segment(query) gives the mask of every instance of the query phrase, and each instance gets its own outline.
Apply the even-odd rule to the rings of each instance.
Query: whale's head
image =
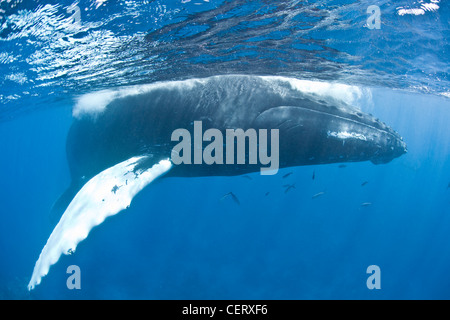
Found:
[[[368,160],[374,164],[385,164],[399,157],[407,152],[407,147],[401,136],[393,129],[370,114],[362,112],[358,110],[346,110],[345,116],[338,115],[337,117],[341,118],[337,125],[331,124],[327,134],[329,139],[334,139],[337,144],[343,144],[340,146],[346,153],[349,161],[354,161],[355,157],[359,161],[363,159]],[[336,115],[330,115],[333,119]]]
[[[320,102],[309,101],[302,106],[281,106],[269,109],[258,115],[254,125],[260,128],[276,128],[280,130],[280,166],[288,166],[322,164],[341,162],[349,162],[370,161],[375,164],[387,163],[407,152],[406,145],[401,136],[388,126],[371,115],[350,107],[336,107]]]

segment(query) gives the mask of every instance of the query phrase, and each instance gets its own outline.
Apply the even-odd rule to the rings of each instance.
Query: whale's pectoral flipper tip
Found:
[[[73,254],[79,242],[85,239],[92,228],[100,224],[108,217],[116,214],[124,209],[128,208],[134,196],[147,185],[170,170],[172,164],[170,160],[163,160],[148,167],[149,163],[146,156],[129,159],[103,171],[88,181],[79,191],[70,203],[60,220],[54,229],[42,251],[36,264],[27,290],[32,290],[48,272],[51,265],[55,264],[62,254]]]

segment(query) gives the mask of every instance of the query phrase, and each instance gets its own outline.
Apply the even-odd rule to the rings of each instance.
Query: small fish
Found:
[[[450,187],[450,181],[447,187],[448,190]]]
[[[246,175],[243,175],[245,176],[243,176],[241,177],[249,180],[253,180],[252,179],[250,176]]]
[[[364,202],[366,203],[362,203],[361,206],[366,207],[370,206],[373,204],[369,202]]]
[[[339,168],[345,168],[348,166],[344,164],[342,164],[337,167]]]
[[[315,180],[315,171],[314,169],[312,176],[312,180]]]
[[[232,198],[236,204],[240,205],[240,202],[236,196],[231,192],[230,193],[230,194]]]
[[[284,185],[283,187],[287,188],[285,190],[285,194],[290,190],[295,188],[295,184],[291,184],[293,185]]]
[[[365,186],[368,182],[369,181],[364,181],[361,185],[361,186]]]
[[[268,196],[270,193],[271,192],[267,192],[266,191],[265,196]]]
[[[240,205],[240,202],[236,196],[231,192],[228,193],[223,196],[222,196],[221,200],[225,199],[226,197],[231,196],[233,200],[236,204]]]
[[[312,196],[312,199],[314,199],[325,194],[325,192],[320,192]]]
[[[292,174],[294,173],[292,172],[290,172],[284,175],[283,176],[282,178],[286,178]]]

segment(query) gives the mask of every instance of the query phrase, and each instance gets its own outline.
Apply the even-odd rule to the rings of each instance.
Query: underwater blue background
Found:
[[[448,97],[448,9],[441,3],[439,11],[417,16],[399,16],[389,2],[379,2],[384,23],[376,37],[363,27],[369,2],[359,1],[296,3],[298,11],[294,18],[286,18],[293,9],[257,1],[211,2],[136,1],[132,11],[125,2],[106,2],[96,9],[97,1],[79,1],[78,6],[82,9],[82,31],[65,28],[69,1],[17,2],[17,8],[6,8],[2,18],[0,50],[1,85],[0,98],[0,299],[450,299],[450,187],[450,101]],[[72,108],[76,97],[83,93],[116,86],[227,73],[244,73],[284,75],[305,79],[340,82],[371,89],[359,106],[363,111],[370,112],[400,133],[408,146],[408,153],[382,166],[368,162],[299,167],[283,169],[275,176],[261,176],[257,173],[244,177],[168,178],[154,182],[135,197],[129,210],[109,218],[80,243],[74,256],[62,256],[35,290],[28,292],[26,288],[35,262],[54,226],[50,221],[49,212],[54,202],[71,182],[65,154],[66,135],[72,122]],[[250,39],[268,34],[256,21],[246,30],[230,28],[264,13],[279,13],[288,24],[264,39]],[[78,265],[81,270],[81,290],[67,290],[68,265]],[[381,270],[381,290],[369,290],[366,285],[369,265],[378,265]],[[212,34],[205,35],[194,27],[201,21]],[[222,196],[231,191],[239,198],[240,205]],[[360,27],[348,29],[335,21],[350,21]],[[294,31],[309,28],[302,41]],[[226,27],[210,22],[221,15]],[[370,46],[379,47],[381,52],[368,56]],[[420,2],[404,1],[403,6],[420,6]],[[295,183],[295,188],[286,193],[282,186]],[[35,21],[26,12],[42,12]],[[36,33],[49,25],[53,26],[48,33]],[[328,19],[332,20],[325,27],[313,28]],[[314,45],[322,49],[300,47]],[[311,198],[321,191],[323,196]],[[61,25],[52,24],[52,17]]]

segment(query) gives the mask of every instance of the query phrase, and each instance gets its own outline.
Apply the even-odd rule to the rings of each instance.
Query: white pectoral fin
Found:
[[[149,168],[140,169],[138,165],[148,157],[134,157],[105,170],[94,177],[85,184],[72,200],[50,236],[37,261],[30,281],[28,285],[28,290],[32,290],[48,272],[51,265],[55,264],[62,254],[70,254],[74,252],[78,243],[85,239],[92,228],[100,224],[108,217],[114,215],[127,208],[135,195],[154,180],[169,171],[172,166],[171,160],[163,160]]]

